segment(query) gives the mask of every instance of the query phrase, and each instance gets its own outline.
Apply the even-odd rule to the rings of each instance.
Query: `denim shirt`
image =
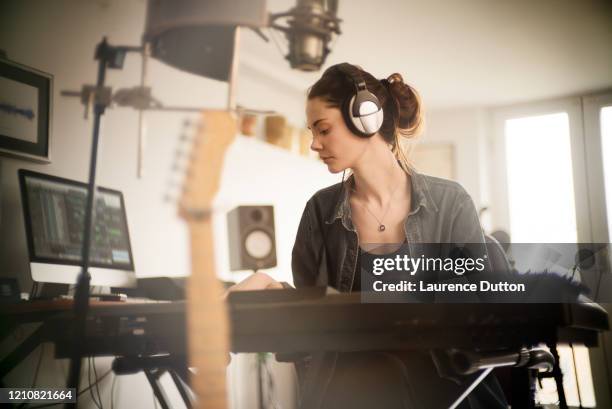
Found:
[[[301,219],[292,253],[292,268],[294,284],[297,288],[312,286],[330,286],[341,292],[350,292],[359,269],[357,265],[360,245],[358,234],[352,221],[348,187],[355,181],[352,175],[345,183],[334,184],[315,193],[306,204]],[[475,206],[470,196],[460,184],[452,181],[421,174],[413,169],[408,169],[410,187],[412,195],[411,208],[404,223],[406,240],[411,257],[419,257],[424,251],[422,243],[481,243],[480,251],[482,255],[487,255],[484,238]],[[301,397],[300,408],[322,408],[325,393],[332,379],[340,354],[333,352],[312,354],[301,362],[296,362],[301,384]],[[487,390],[483,399],[471,395],[459,408],[504,408],[505,400],[494,379],[490,375],[483,383],[489,384],[489,391],[496,391],[491,395]],[[438,370],[439,377],[445,376]]]
[[[352,287],[358,267],[359,238],[352,221],[348,185],[353,184],[353,175],[343,184],[339,183],[318,191],[306,204],[299,226],[292,254],[292,268],[295,287],[314,286],[330,286],[341,292],[349,292]],[[420,174],[413,169],[409,169],[409,180],[412,196],[411,209],[404,223],[407,244],[411,257],[420,257],[424,252],[422,243],[482,243],[479,253],[486,256],[486,246],[475,206],[470,196],[460,184],[452,181]]]

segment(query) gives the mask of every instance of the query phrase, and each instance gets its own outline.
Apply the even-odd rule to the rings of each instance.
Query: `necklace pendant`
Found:
[[[385,225],[381,224],[380,223],[378,230],[380,231],[378,232],[383,232],[385,229]]]

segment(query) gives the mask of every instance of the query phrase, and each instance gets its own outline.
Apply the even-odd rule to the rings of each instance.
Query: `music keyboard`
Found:
[[[608,315],[604,309],[595,304],[406,304],[361,303],[360,294],[324,295],[321,289],[302,290],[273,290],[232,293],[228,299],[231,330],[231,351],[236,352],[267,352],[290,353],[296,352],[455,348],[478,350],[493,350],[534,345],[542,342],[557,343],[573,342],[593,346],[597,345],[598,333],[608,329]],[[124,355],[165,353],[186,354],[185,302],[99,306],[89,312],[85,353],[95,355]],[[68,356],[70,351],[71,314],[63,314],[48,322],[50,336],[56,343],[58,357]]]

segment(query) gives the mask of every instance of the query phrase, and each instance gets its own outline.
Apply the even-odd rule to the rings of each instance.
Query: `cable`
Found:
[[[603,274],[604,273],[600,272],[599,275],[598,283],[597,284],[593,302],[599,302],[599,292],[602,278]]]
[[[38,288],[38,283],[35,281],[33,281],[32,284],[30,291],[29,298],[27,299],[31,300],[35,298]]]
[[[98,380],[96,383],[101,381],[106,377],[112,372],[112,369],[110,369],[102,375]],[[77,397],[91,389],[96,384],[89,386],[86,388],[82,390],[77,393]]]
[[[282,49],[277,39],[276,35],[275,30],[268,28],[268,33],[272,39],[277,49],[283,58],[284,56],[285,58],[285,54]]]
[[[582,402],[580,386],[580,383],[578,378],[578,374],[576,362],[576,358],[573,343],[569,343],[569,346],[571,350],[574,375],[579,404],[579,409],[583,409]]]
[[[43,358],[44,352],[44,348],[45,344],[41,342],[40,347],[40,351],[38,360],[35,372],[33,379],[31,388],[35,388],[37,380],[39,373],[39,372]]]
[[[92,392],[93,384],[92,386],[91,373],[91,362],[89,356],[87,359],[87,367],[88,365],[87,372],[87,376],[89,393],[94,404],[99,408],[99,407],[95,398],[95,397]]]
[[[266,375],[267,379],[267,392],[266,407],[270,407],[274,409],[281,409],[281,405],[275,400],[275,385],[272,372],[271,371],[267,357],[263,360],[263,369]]]
[[[111,386],[111,394],[110,398],[111,404],[111,409],[114,409],[114,399],[115,387],[118,376],[116,375],[114,375],[113,380]]]
[[[490,386],[483,381],[479,386],[481,386],[485,388],[489,393],[500,405],[500,407],[502,407],[506,404],[505,403],[501,401],[500,397],[492,390]]]
[[[100,405],[103,409],[103,405],[99,389],[99,382],[95,382],[94,384]],[[92,357],[92,365],[94,373],[94,375],[97,381],[98,377],[97,372],[95,364],[95,357]]]
[[[93,385],[92,386],[91,373],[92,375],[91,366],[91,357],[87,357],[88,367],[88,374],[89,392],[93,402],[96,406],[98,409],[102,409],[98,402],[97,402],[95,394],[93,388],[95,384]]]

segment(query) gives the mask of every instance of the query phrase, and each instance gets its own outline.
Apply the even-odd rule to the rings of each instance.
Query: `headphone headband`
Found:
[[[357,92],[361,89],[367,89],[365,80],[363,78],[360,74],[359,71],[355,72],[354,71],[355,68],[360,69],[348,63],[341,63],[334,66],[340,71],[345,74],[348,78],[352,80]]]
[[[367,89],[366,81],[360,74],[359,68],[355,73],[355,67],[347,63],[336,64],[337,69],[351,79],[355,86],[355,93],[347,97],[343,103],[341,109],[344,119],[349,129],[355,134],[361,137],[369,137],[375,134],[381,128],[384,117],[382,107],[377,97]]]

